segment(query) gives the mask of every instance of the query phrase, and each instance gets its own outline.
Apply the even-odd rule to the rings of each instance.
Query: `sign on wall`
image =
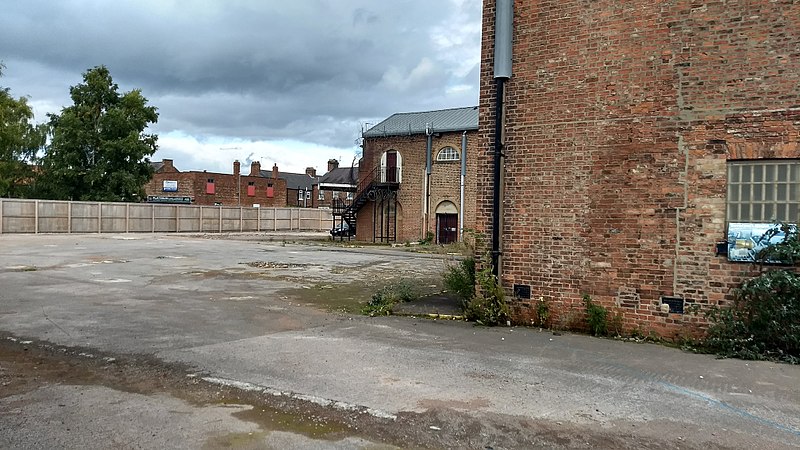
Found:
[[[178,182],[174,180],[164,180],[163,183],[163,192],[177,192],[178,190]]]
[[[765,235],[770,229],[776,228],[776,225],[771,223],[730,223],[728,229],[728,258],[730,261],[747,262],[754,262],[759,251],[771,244],[782,242],[786,235],[781,231],[769,238]]]

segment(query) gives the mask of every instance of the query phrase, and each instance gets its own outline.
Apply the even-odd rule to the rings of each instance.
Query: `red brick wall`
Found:
[[[461,153],[461,144],[462,132],[434,134],[432,143],[433,161],[430,185],[430,200],[423,198],[426,175],[427,147],[426,136],[422,134],[407,136],[395,136],[364,139],[363,157],[360,163],[360,180],[365,179],[380,162],[383,154],[390,150],[395,150],[402,156],[402,182],[397,196],[400,212],[397,223],[397,242],[417,241],[425,237],[426,231],[435,232],[436,220],[435,212],[437,205],[446,200],[451,201],[460,211],[460,183],[461,161],[447,162],[436,162],[436,156],[441,148],[451,146]],[[474,228],[475,208],[475,171],[477,167],[477,133],[471,130],[467,135],[467,175],[465,185],[465,228]],[[371,242],[375,236],[373,218],[373,202],[369,202],[358,212],[357,239]],[[424,214],[424,207],[427,200],[430,206],[427,221]]]
[[[562,1],[515,1],[513,78],[507,83],[506,159],[504,196],[502,282],[510,295],[512,284],[530,284],[533,298],[549,301],[563,322],[571,309],[582,310],[582,294],[624,315],[627,328],[643,327],[667,337],[703,328],[702,315],[661,313],[661,296],[679,296],[703,309],[730,299],[730,291],[752,267],[714,256],[715,241],[725,240],[726,161],[745,158],[799,158],[800,90],[800,4],[789,0],[728,2]],[[495,91],[492,76],[494,0],[485,0],[482,54],[477,229],[490,236],[491,221]],[[517,319],[524,322],[534,315],[526,300],[515,301]]]
[[[227,206],[240,206],[252,207],[254,203],[264,207],[279,207],[286,206],[286,185],[285,180],[280,179],[276,181],[261,177],[239,176],[241,195],[237,189],[237,177],[228,173],[192,172],[156,173],[151,180],[145,187],[146,195],[151,196],[191,197],[195,205],[207,205],[211,206],[217,203]],[[178,192],[163,192],[163,184],[165,180],[178,181]],[[206,193],[206,183],[208,179],[214,179],[215,191],[214,195]],[[254,197],[248,196],[248,182],[253,182],[256,188]],[[273,184],[274,198],[267,197],[267,184]]]

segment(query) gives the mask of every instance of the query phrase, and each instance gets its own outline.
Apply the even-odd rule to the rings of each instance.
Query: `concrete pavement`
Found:
[[[410,278],[422,286],[434,286],[447,261],[436,257],[382,249],[349,249],[259,241],[220,240],[176,235],[150,236],[125,235],[41,236],[0,236],[0,330],[22,337],[117,354],[149,354],[169,363],[180,363],[217,383],[238,383],[253,388],[366,407],[381,417],[449,410],[479,419],[505,420],[509,427],[519,427],[519,418],[546,424],[651,439],[655,446],[788,448],[800,445],[800,366],[719,359],[649,344],[636,344],[520,328],[484,329],[466,323],[390,317],[379,318],[334,314],[309,304],[303,292],[345,292],[342,287],[359,283],[377,287],[391,279]],[[448,432],[447,422],[430,425]]]

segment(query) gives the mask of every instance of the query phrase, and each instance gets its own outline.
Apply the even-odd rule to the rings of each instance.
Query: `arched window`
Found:
[[[437,161],[459,161],[459,152],[454,148],[449,146],[441,149],[438,153],[437,157]]]
[[[402,183],[402,156],[395,150],[389,150],[382,155],[381,160],[381,166],[380,181],[384,183]]]

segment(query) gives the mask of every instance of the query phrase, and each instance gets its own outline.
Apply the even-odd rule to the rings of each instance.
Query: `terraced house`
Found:
[[[702,311],[731,300],[731,290],[751,271],[749,260],[763,230],[773,221],[798,222],[800,210],[800,2],[789,0],[689,1],[484,0],[477,194],[477,229],[489,235],[494,267],[513,302],[518,320],[532,319],[539,299],[550,304],[559,322],[583,310],[583,295],[622,314],[627,329],[639,327],[665,336],[702,331],[705,325]]]

